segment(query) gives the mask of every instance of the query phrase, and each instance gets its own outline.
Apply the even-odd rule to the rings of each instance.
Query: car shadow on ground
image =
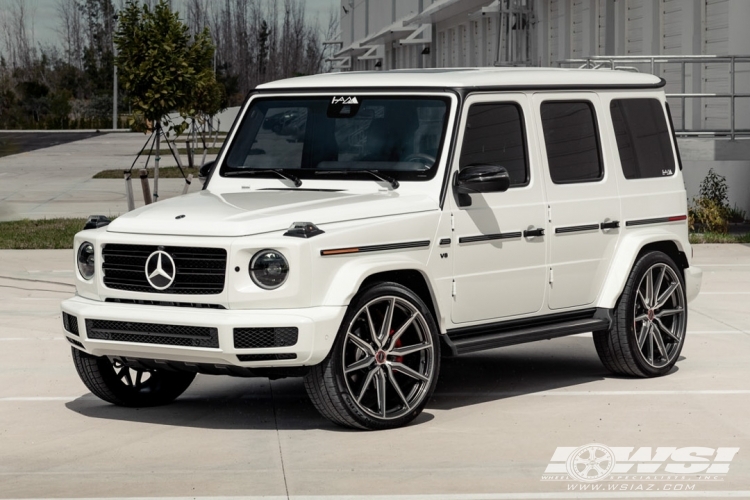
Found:
[[[153,408],[127,408],[111,405],[88,394],[66,404],[67,408],[86,417],[173,426],[211,429],[300,430],[316,429],[329,431],[352,432],[335,425],[319,415],[306,396],[301,377],[271,381],[262,378],[252,379],[206,376],[199,376],[185,394],[172,404]],[[606,370],[597,357],[591,338],[569,337],[499,349],[442,360],[441,374],[435,391],[424,412],[410,425],[420,425],[435,418],[430,410],[448,410],[535,393],[576,386],[615,377]]]

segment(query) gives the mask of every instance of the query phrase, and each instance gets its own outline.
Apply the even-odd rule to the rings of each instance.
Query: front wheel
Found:
[[[436,385],[440,362],[440,348],[437,325],[429,309],[421,299],[409,289],[396,283],[381,283],[365,290],[352,301],[328,357],[320,364],[312,368],[305,378],[305,387],[314,405],[322,415],[337,424],[348,427],[371,430],[393,428],[405,425],[421,413]]]
[[[81,351],[75,348],[71,348],[75,366],[82,381],[93,394],[103,400],[119,406],[134,407],[146,407],[163,405],[171,402],[183,393],[189,386],[195,377],[195,373],[174,372],[161,369],[148,370],[132,368],[117,360],[111,360],[107,357],[96,357]]]
[[[682,272],[668,255],[661,252],[651,252],[640,257],[634,266],[614,313],[612,328],[608,331],[594,332],[595,345],[600,358],[605,366],[614,373],[641,377],[651,377],[663,375],[669,372],[676,362],[684,344],[687,322],[687,302]]]

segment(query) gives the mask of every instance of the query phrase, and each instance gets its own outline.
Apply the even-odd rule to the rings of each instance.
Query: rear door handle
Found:
[[[604,230],[607,229],[612,229],[619,228],[620,226],[620,222],[618,221],[606,221],[608,222],[604,222],[600,223],[600,229]]]
[[[545,232],[546,231],[542,228],[536,228],[538,229],[524,230],[523,233],[524,238],[531,237],[537,237],[544,236]]]

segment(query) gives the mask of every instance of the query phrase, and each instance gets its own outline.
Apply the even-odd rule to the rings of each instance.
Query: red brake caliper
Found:
[[[398,339],[397,339],[394,345],[395,349],[402,346],[402,342],[400,338]],[[399,363],[403,362],[403,356],[398,356],[394,359]],[[390,329],[389,336],[390,336],[394,335],[395,331],[393,328],[391,331]]]

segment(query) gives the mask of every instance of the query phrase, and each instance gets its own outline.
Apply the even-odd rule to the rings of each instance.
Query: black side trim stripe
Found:
[[[425,240],[421,241],[416,241],[408,242],[366,246],[342,248],[321,250],[320,253],[323,256],[360,253],[383,251],[401,249],[427,247],[431,244],[429,240]]]
[[[461,237],[459,239],[459,243],[466,243],[484,241],[499,240],[506,239],[521,238],[523,233],[519,232],[513,232],[484,235]]]
[[[657,218],[645,219],[626,221],[626,226],[635,226],[666,223],[683,221],[687,219],[687,216],[683,215],[681,216],[663,217]]]
[[[555,233],[560,234],[578,232],[584,231],[599,230],[599,224],[589,224],[587,225],[571,226],[555,228]]]
[[[449,238],[444,238],[440,240],[439,244],[442,245],[447,245],[451,244],[451,239]]]

